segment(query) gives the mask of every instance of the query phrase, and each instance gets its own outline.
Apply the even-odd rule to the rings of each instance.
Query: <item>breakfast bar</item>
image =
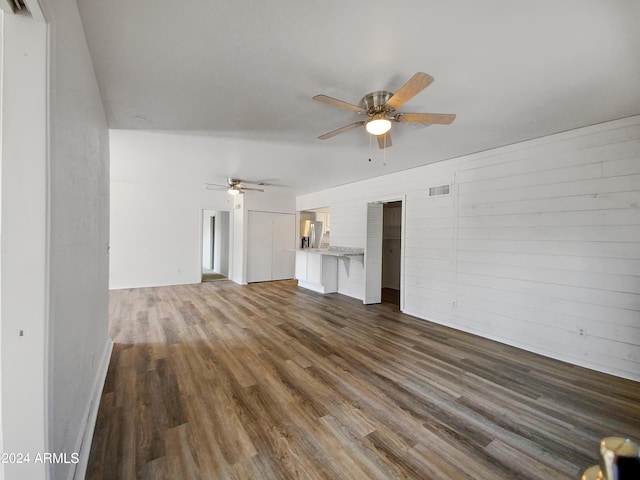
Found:
[[[354,257],[364,257],[364,249],[353,247],[336,247],[319,249],[315,248],[301,249],[296,251],[295,268],[295,277],[298,281],[299,286],[305,288],[324,294],[330,293],[334,293],[338,291],[338,258],[347,261]]]

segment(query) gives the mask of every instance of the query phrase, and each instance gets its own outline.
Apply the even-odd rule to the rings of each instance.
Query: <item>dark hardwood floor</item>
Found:
[[[602,437],[615,434],[640,439],[640,384],[573,366],[401,314],[394,303],[371,306],[338,294],[322,296],[296,287],[295,282],[273,282],[239,286],[227,281],[192,285],[112,291],[110,304],[111,332],[115,345],[101,402],[87,474],[87,479],[401,479],[577,479],[585,468],[597,462],[597,444]]]
[[[400,291],[395,289],[387,288],[382,288],[381,293],[381,299],[382,303],[391,305],[395,306],[395,311],[399,311],[400,307]]]

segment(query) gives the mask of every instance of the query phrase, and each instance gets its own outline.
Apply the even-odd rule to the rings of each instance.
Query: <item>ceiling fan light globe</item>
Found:
[[[391,121],[385,118],[379,118],[381,117],[375,118],[375,117],[367,123],[365,128],[370,134],[378,136],[379,135],[383,135],[387,133],[391,128]]]
[[[238,195],[240,193],[239,189],[234,188],[230,188],[227,190],[228,194],[233,195]]]

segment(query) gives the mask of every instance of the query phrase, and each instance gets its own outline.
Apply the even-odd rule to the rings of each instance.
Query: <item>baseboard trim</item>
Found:
[[[83,480],[85,479],[92,442],[94,432],[101,398],[113,349],[113,342],[110,338],[105,347],[98,369],[95,382],[92,390],[91,401],[83,418],[83,434],[79,440],[79,444],[76,450],[79,454],[79,461],[76,465],[72,476],[73,480]]]

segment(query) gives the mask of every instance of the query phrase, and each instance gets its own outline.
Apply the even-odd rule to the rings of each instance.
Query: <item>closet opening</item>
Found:
[[[402,221],[402,200],[383,203],[382,254],[382,270],[381,297],[382,303],[393,304],[400,310],[401,272]]]

